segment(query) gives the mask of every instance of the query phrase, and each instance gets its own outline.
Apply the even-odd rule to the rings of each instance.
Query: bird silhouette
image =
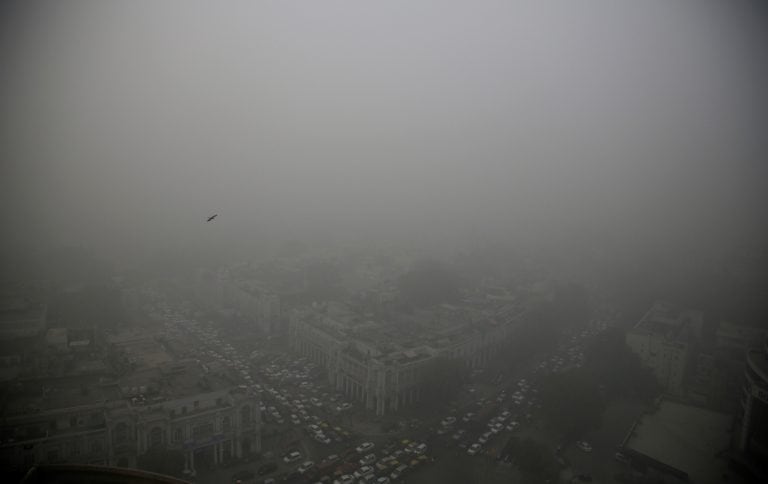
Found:
[[[209,222],[215,219],[218,215],[219,214],[213,214],[213,215],[207,218],[206,222]]]

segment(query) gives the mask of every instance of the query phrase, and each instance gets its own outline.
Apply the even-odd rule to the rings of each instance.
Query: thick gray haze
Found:
[[[766,179],[766,15],[750,4],[735,2],[572,2],[450,1],[354,2],[21,2],[4,7],[2,25],[1,133],[3,226],[5,242],[15,248],[65,244],[134,251],[159,247],[225,247],[287,237],[427,243],[506,237],[624,245],[723,248],[765,235]],[[203,223],[212,212],[221,214],[214,223]]]

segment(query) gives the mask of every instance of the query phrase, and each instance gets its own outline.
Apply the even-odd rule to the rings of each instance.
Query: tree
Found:
[[[604,385],[607,393],[611,395],[648,399],[654,398],[660,391],[658,383],[651,370],[643,366],[638,356],[632,352],[626,344],[624,331],[618,328],[610,328],[596,336],[585,350],[585,367],[600,384]]]
[[[596,381],[586,372],[580,369],[549,375],[543,382],[541,390],[542,408],[550,424],[568,439],[579,437],[585,431],[599,426],[605,405],[601,395],[601,391]]]
[[[469,373],[467,368],[461,360],[452,358],[442,357],[437,357],[428,362],[422,370],[420,377],[421,382],[420,389],[422,397],[421,402],[429,406],[438,405],[447,403],[454,397],[460,389],[462,384],[467,380]]]
[[[551,451],[543,444],[529,438],[522,440],[514,437],[510,439],[504,452],[514,456],[515,463],[520,471],[524,476],[524,482],[529,482],[533,483],[542,482],[553,482],[558,473],[557,464]]]

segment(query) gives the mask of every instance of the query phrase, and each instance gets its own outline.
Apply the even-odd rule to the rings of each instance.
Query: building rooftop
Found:
[[[665,400],[659,404],[655,412],[642,417],[626,443],[625,448],[686,474],[692,482],[700,483],[721,482],[722,473],[727,471],[727,460],[721,456],[723,451],[727,450],[730,442],[730,430],[732,418],[728,415],[701,408]]]
[[[319,304],[295,314],[301,321],[331,336],[341,342],[352,343],[352,347],[346,350],[350,354],[379,359],[385,362],[408,362],[429,357],[439,350],[453,346],[473,337],[482,335],[486,330],[498,325],[509,323],[523,312],[522,306],[504,301],[486,301],[481,305],[473,304],[441,305],[411,313],[391,313],[383,320],[373,320],[356,313],[347,306],[339,303]]]
[[[692,337],[700,337],[703,320],[703,315],[701,311],[691,310],[684,310],[676,306],[663,302],[656,302],[634,327],[632,331],[660,336],[670,341],[685,342],[692,338]]]

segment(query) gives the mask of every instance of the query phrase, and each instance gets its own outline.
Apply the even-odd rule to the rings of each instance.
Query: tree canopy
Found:
[[[420,375],[421,384],[419,385],[422,395],[421,402],[428,406],[432,406],[446,403],[454,397],[468,377],[468,370],[462,361],[458,359],[443,357],[438,357],[427,363]]]
[[[543,382],[540,394],[542,401],[542,409],[546,415],[549,423],[567,438],[577,438],[584,432],[599,426],[605,406],[599,385],[587,372],[581,369],[575,369],[566,372],[551,374]]]

